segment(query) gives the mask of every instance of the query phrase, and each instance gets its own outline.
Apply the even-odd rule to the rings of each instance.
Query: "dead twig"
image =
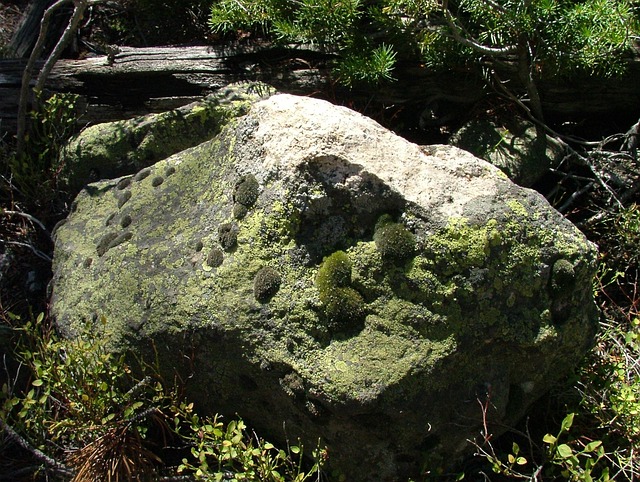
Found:
[[[28,452],[37,460],[42,463],[48,468],[52,470],[57,474],[69,477],[74,476],[74,471],[70,469],[65,465],[32,446],[9,425],[2,419],[0,417],[0,430],[2,430],[9,439]]]

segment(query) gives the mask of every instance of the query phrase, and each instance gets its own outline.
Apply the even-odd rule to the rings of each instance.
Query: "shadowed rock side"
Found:
[[[213,139],[157,162],[146,172],[88,185],[78,196],[74,210],[56,232],[52,308],[60,328],[70,337],[97,330],[114,350],[132,349],[148,354],[152,341],[165,372],[179,371],[188,393],[205,411],[241,415],[264,434],[281,441],[301,439],[309,449],[319,441],[329,447],[329,469],[344,473],[348,480],[398,480],[446,465],[472,449],[467,440],[479,435],[483,417],[478,400],[490,408],[486,415],[495,436],[518,420],[538,397],[583,356],[592,342],[597,318],[590,285],[595,269],[595,248],[535,192],[515,186],[496,168],[455,147],[441,146],[418,147],[392,134],[368,118],[323,101],[276,94],[249,107],[247,115],[231,119]]]

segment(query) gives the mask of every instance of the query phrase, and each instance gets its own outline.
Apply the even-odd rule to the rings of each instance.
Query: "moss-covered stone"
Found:
[[[264,84],[250,83],[240,83],[219,90],[199,102],[194,103],[169,111],[126,120],[95,125],[86,129],[67,145],[63,154],[66,160],[64,172],[60,175],[60,181],[67,183],[69,189],[75,194],[87,183],[97,180],[91,178],[90,172],[99,172],[101,178],[116,177],[131,174],[164,158],[212,138],[226,125],[234,119],[246,113],[248,109],[256,100],[273,95],[274,90]],[[176,169],[172,166],[167,169]]]
[[[377,222],[374,238],[377,248],[384,259],[394,262],[402,262],[406,261],[414,256],[416,248],[416,240],[414,235],[401,224],[390,222]]]
[[[453,149],[443,159],[397,138],[372,121],[325,103],[283,95],[254,106],[246,117],[229,122],[218,137],[151,165],[148,179],[119,188],[120,178],[91,185],[81,192],[67,221],[56,229],[52,311],[62,332],[71,336],[92,330],[114,351],[133,348],[144,356],[157,348],[157,359],[168,378],[176,371],[188,381],[189,396],[201,406],[228,415],[240,414],[268,436],[281,434],[284,419],[288,434],[314,446],[319,438],[330,445],[333,466],[355,480],[404,480],[418,474],[427,451],[433,463],[458,456],[483,426],[478,404],[468,403],[492,385],[491,424],[512,426],[531,402],[541,396],[561,373],[558,367],[570,367],[582,357],[597,324],[591,290],[596,251],[579,232],[535,194],[515,187],[494,168]],[[260,178],[260,194],[241,218],[236,217],[237,193],[238,172]],[[405,247],[390,256],[380,245],[381,233],[393,226]],[[117,209],[118,193],[131,192],[129,202]],[[161,188],[153,188],[151,180],[160,174],[165,178]]]
[[[279,291],[282,280],[281,275],[274,269],[270,267],[264,267],[255,275],[253,286],[254,296],[257,301],[261,303],[266,303]]]
[[[356,290],[350,287],[352,264],[347,254],[342,251],[338,251],[324,259],[318,271],[316,279],[320,300],[323,305],[324,313],[332,328],[337,330],[350,329],[356,324],[362,322],[366,313],[364,300]]]

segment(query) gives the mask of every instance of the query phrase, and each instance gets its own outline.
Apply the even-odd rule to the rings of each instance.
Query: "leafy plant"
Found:
[[[303,454],[303,446],[289,446],[287,451],[277,448],[254,433],[250,433],[242,420],[230,421],[225,428],[219,416],[202,418],[193,412],[193,404],[182,403],[179,407],[173,407],[176,415],[174,419],[175,429],[191,441],[191,458],[183,458],[177,472],[194,474],[198,480],[210,480],[217,481],[226,480],[241,481],[282,482],[286,481],[303,482],[319,471],[327,451],[317,449],[313,454],[316,462],[309,472],[303,472],[299,461]]]
[[[210,20],[210,25],[214,31],[221,33],[234,32],[238,29],[249,30],[258,30],[282,43],[310,44],[328,53],[337,54],[336,71],[341,81],[347,85],[361,82],[374,83],[391,79],[396,60],[396,52],[391,44],[376,40],[368,33],[380,17],[377,6],[357,0],[313,0],[301,2],[290,2],[279,0],[223,0],[212,5]]]
[[[565,480],[590,482],[594,480],[605,482],[609,481],[609,468],[598,463],[605,457],[605,451],[601,440],[590,441],[586,444],[578,441],[561,443],[561,439],[568,435],[573,424],[575,413],[570,413],[563,420],[559,431],[557,435],[546,434],[542,439],[545,444],[548,459],[555,468],[559,468],[560,474]]]
[[[432,68],[457,69],[464,65],[470,70],[481,74],[502,93],[507,95],[541,121],[543,117],[541,95],[537,89],[540,79],[583,73],[608,76],[622,72],[625,67],[625,55],[630,51],[634,36],[638,32],[637,5],[633,0],[589,0],[583,1],[533,0],[525,2],[513,0],[381,0],[377,2],[363,2],[359,0],[314,0],[298,2],[279,0],[222,0],[212,5],[210,24],[215,31],[223,33],[255,30],[285,43],[309,43],[337,56],[336,71],[341,82],[348,85],[363,81],[370,83],[393,79],[392,72],[399,58],[426,65]],[[528,95],[526,101],[517,98],[523,91]],[[508,91],[504,86],[507,79],[512,79]]]
[[[14,185],[28,200],[41,204],[46,204],[56,197],[58,177],[63,167],[59,158],[60,149],[76,130],[78,116],[77,111],[78,96],[74,94],[62,93],[53,95],[45,99],[38,98],[37,102],[40,108],[30,113],[31,123],[31,129],[24,139],[24,148],[22,153],[18,153],[11,158],[9,164]]]
[[[302,467],[302,447],[290,446],[287,451],[281,450],[249,431],[242,420],[233,420],[224,425],[218,416],[201,418],[193,409],[193,404],[181,399],[176,390],[167,388],[154,372],[139,379],[127,362],[125,356],[108,353],[97,338],[87,335],[69,340],[60,339],[42,314],[35,319],[26,321],[21,327],[12,330],[20,335],[15,353],[21,364],[15,378],[3,384],[0,399],[0,429],[16,444],[30,452],[34,459],[49,472],[79,481],[131,481],[157,476],[159,467],[165,463],[160,454],[170,452],[168,444],[189,452],[178,466],[165,466],[164,472],[190,474],[201,480],[305,481],[320,470],[323,459],[322,450],[314,451],[317,461],[306,473]],[[149,367],[140,366],[136,373],[149,371]]]
[[[490,437],[485,437],[483,445],[476,444],[480,454],[488,461],[493,472],[514,479],[539,480],[540,475],[553,480],[558,479],[570,481],[590,482],[594,481],[605,482],[610,480],[608,467],[603,442],[599,440],[595,440],[584,443],[580,437],[571,439],[570,432],[576,414],[570,412],[563,420],[557,435],[548,434],[543,436],[544,449],[541,449],[528,435],[528,441],[530,445],[530,458],[525,457],[521,448],[517,442],[513,442],[509,454],[497,454],[490,442]]]

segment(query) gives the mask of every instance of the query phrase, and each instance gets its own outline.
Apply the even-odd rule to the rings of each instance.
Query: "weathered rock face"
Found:
[[[233,84],[212,94],[200,101],[167,112],[114,122],[93,125],[85,129],[65,146],[62,155],[64,168],[59,179],[74,196],[87,183],[100,179],[113,178],[137,171],[154,163],[170,155],[201,143],[214,137],[228,121],[245,113],[251,104],[262,97],[273,94],[273,89],[263,84]]]
[[[592,341],[596,319],[591,287],[596,249],[536,193],[513,185],[497,168],[451,146],[414,146],[357,113],[313,99],[276,95],[254,104],[247,114],[230,122],[217,137],[159,162],[135,174],[87,186],[78,196],[68,220],[56,230],[52,309],[60,328],[70,336],[98,329],[113,349],[134,349],[144,353],[152,343],[164,370],[180,372],[190,396],[208,411],[242,416],[269,438],[328,444],[331,468],[345,473],[349,480],[398,480],[451,461],[471,448],[466,439],[477,437],[482,425],[481,403],[489,400],[487,417],[494,435],[516,421],[553,382],[580,359]]]

